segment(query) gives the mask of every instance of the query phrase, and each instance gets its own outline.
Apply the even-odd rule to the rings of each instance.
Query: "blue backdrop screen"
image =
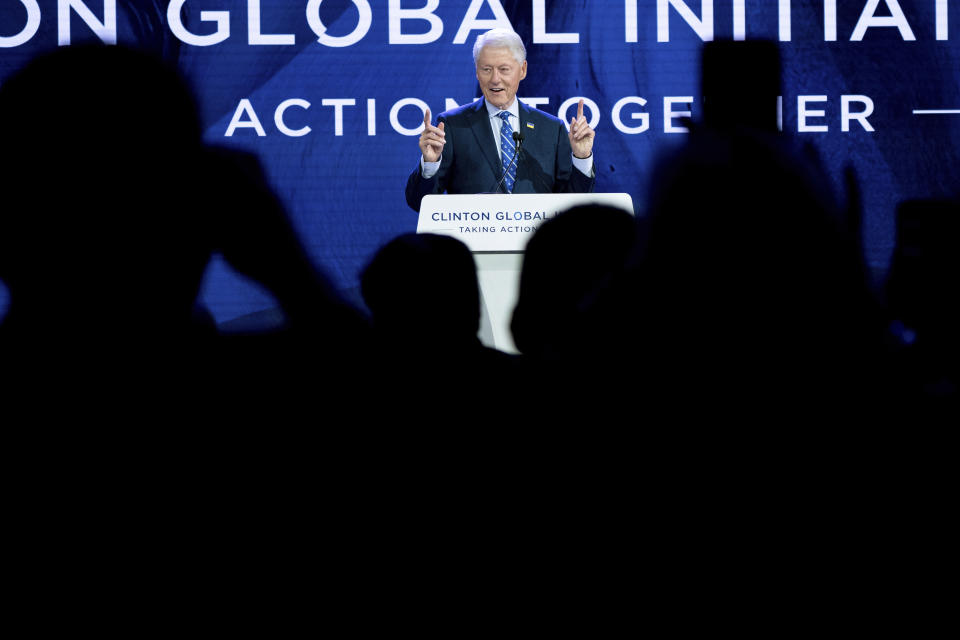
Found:
[[[650,169],[659,151],[684,139],[682,116],[701,117],[698,66],[703,41],[720,38],[765,38],[780,41],[783,60],[782,126],[785,131],[815,143],[833,176],[850,164],[860,177],[865,197],[864,243],[870,265],[882,273],[894,242],[893,215],[896,203],[910,197],[956,195],[960,181],[960,46],[960,2],[953,0],[204,0],[3,0],[0,4],[0,82],[38,52],[70,43],[95,40],[145,45],[178,64],[199,95],[207,141],[257,152],[310,252],[341,291],[355,291],[361,269],[379,246],[398,234],[415,230],[417,216],[404,202],[403,187],[419,156],[417,140],[426,107],[434,114],[479,97],[471,50],[477,34],[496,26],[514,28],[527,43],[529,71],[518,92],[521,99],[569,121],[581,96],[596,132],[597,191],[631,193],[641,215]],[[220,322],[274,306],[270,298],[216,262],[209,271],[202,295]],[[151,139],[150,121],[129,134]]]

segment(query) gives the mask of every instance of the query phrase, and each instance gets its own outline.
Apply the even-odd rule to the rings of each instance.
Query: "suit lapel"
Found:
[[[520,127],[520,133],[526,137],[527,132],[526,125],[529,120],[529,110],[530,108],[521,101],[518,100],[519,119]]]
[[[491,126],[489,120],[489,115],[485,105],[485,100],[481,99],[474,110],[471,127],[481,151],[487,160],[494,174],[499,177],[502,171],[498,153],[497,152],[497,142],[494,138]]]

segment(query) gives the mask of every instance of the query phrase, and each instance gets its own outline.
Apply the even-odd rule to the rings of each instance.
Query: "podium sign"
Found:
[[[522,252],[531,235],[544,221],[573,206],[595,204],[617,207],[634,214],[632,197],[625,193],[577,193],[573,194],[481,194],[459,195],[427,195],[422,200],[417,229],[417,233],[431,233],[453,236],[465,243],[474,252]]]

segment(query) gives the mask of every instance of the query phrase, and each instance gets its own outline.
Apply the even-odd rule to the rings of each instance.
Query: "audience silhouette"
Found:
[[[504,576],[524,578],[509,593],[527,606],[532,583],[544,605],[625,609],[639,557],[648,583],[668,585],[663,600],[687,588],[690,576],[713,575],[708,591],[729,591],[730,575],[767,587],[773,573],[796,594],[812,585],[847,608],[853,583],[861,599],[939,602],[915,565],[939,566],[952,483],[940,433],[913,435],[910,422],[888,430],[862,418],[867,412],[953,403],[960,383],[958,201],[918,200],[901,204],[885,306],[869,287],[860,247],[859,197],[851,171],[845,198],[837,197],[816,154],[777,131],[763,109],[747,119],[721,95],[681,147],[666,153],[652,170],[644,217],[597,205],[575,207],[544,223],[527,245],[512,326],[518,357],[484,346],[478,338],[482,300],[473,255],[463,243],[446,236],[406,233],[382,246],[361,276],[369,317],[344,302],[309,258],[254,155],[204,144],[192,94],[173,68],[140,50],[77,46],[39,57],[0,87],[3,208],[0,212],[0,278],[9,290],[10,306],[0,325],[0,350],[8,412],[68,427],[37,447],[15,447],[19,522],[43,523],[33,534],[46,551],[83,557],[150,555],[188,576],[201,565],[228,581],[250,581],[248,548],[267,548],[273,563],[300,567],[301,554],[322,543],[323,579],[336,585],[335,605],[360,620],[371,576],[384,577],[390,607],[408,603],[406,576],[425,571],[444,585],[469,581],[478,596],[500,595]],[[196,301],[204,269],[214,253],[275,296],[287,321],[277,332],[225,336]],[[710,75],[754,62],[765,79],[755,87],[758,101],[777,89],[775,47],[719,43],[704,51]],[[762,617],[792,616],[779,591],[760,594]],[[912,557],[895,567],[888,553],[900,544]],[[115,521],[148,534],[103,533]],[[598,623],[592,617],[573,627],[595,635]],[[844,574],[839,586],[824,583],[823,575]]]
[[[8,287],[10,302],[0,332],[6,372],[22,381],[43,380],[46,391],[56,390],[103,401],[102,393],[84,396],[91,388],[109,389],[115,402],[165,396],[175,405],[215,398],[235,384],[285,389],[280,380],[295,384],[305,377],[287,367],[294,357],[316,357],[349,386],[356,382],[353,374],[364,360],[367,324],[359,312],[342,303],[309,260],[253,155],[203,146],[196,106],[190,90],[172,67],[145,52],[117,46],[74,46],[36,58],[0,88],[0,143],[4,149],[2,176],[7,201],[0,223],[0,276]],[[195,303],[207,263],[215,250],[236,270],[266,286],[280,303],[288,319],[285,331],[240,341],[219,336],[210,316]]]
[[[420,393],[430,398],[429,402],[456,405],[461,395],[447,391],[446,380],[456,380],[458,385],[469,382],[488,385],[501,381],[515,369],[514,357],[482,345],[478,337],[480,322],[480,293],[473,256],[464,243],[451,237],[433,234],[404,234],[389,242],[379,250],[362,274],[361,291],[365,302],[371,312],[378,362],[378,381],[383,388],[396,387],[398,395]]]
[[[462,243],[443,236],[404,234],[382,247],[363,274],[362,290],[371,318],[345,303],[311,262],[252,154],[204,145],[195,100],[175,69],[151,54],[122,47],[74,46],[38,57],[0,87],[0,137],[5,205],[0,221],[0,274],[11,299],[0,330],[6,372],[24,381],[59,377],[59,389],[85,389],[106,380],[125,389],[162,389],[173,396],[204,381],[222,395],[232,388],[269,390],[295,403],[315,384],[357,396],[391,389],[394,400],[422,391],[440,376],[479,383],[553,373],[568,402],[592,409],[604,402],[634,411],[646,398],[664,404],[692,398],[757,407],[787,402],[912,402],[957,396],[957,304],[949,293],[957,284],[957,203],[944,201],[905,202],[898,212],[898,245],[886,289],[887,309],[871,291],[860,249],[859,199],[852,173],[845,176],[849,192],[838,198],[815,152],[778,131],[768,108],[738,109],[735,102],[749,92],[751,104],[768,104],[779,90],[779,58],[774,44],[715,42],[704,47],[705,119],[694,123],[686,144],[665,154],[652,170],[646,214],[635,221],[625,212],[598,206],[576,207],[543,224],[528,245],[511,329],[522,356],[511,356],[482,345],[478,338],[481,299],[472,255]],[[206,265],[214,253],[274,294],[287,320],[283,330],[257,335],[223,335],[196,299]],[[87,375],[94,363],[107,374],[96,383]]]
[[[595,205],[576,207],[546,221],[526,245],[517,302],[512,319],[511,328],[516,346],[525,356],[552,365],[564,362],[572,355],[574,337],[580,329],[579,319],[593,295],[602,290],[623,270],[634,247],[636,234],[633,217],[623,209]]]
[[[0,88],[0,135],[2,139],[4,192],[11,195],[0,225],[0,273],[10,289],[10,307],[2,328],[6,348],[25,351],[33,362],[58,354],[63,361],[81,355],[136,360],[144,349],[160,356],[214,330],[211,322],[194,312],[194,301],[211,250],[213,229],[207,212],[195,198],[203,172],[200,127],[191,93],[175,72],[148,55],[120,48],[98,46],[65,48],[35,59]]]
[[[651,172],[646,217],[638,221],[638,242],[626,269],[599,293],[583,315],[580,356],[590,371],[631,371],[627,385],[655,401],[684,410],[713,411],[718,405],[738,408],[762,416],[772,406],[794,406],[802,398],[806,408],[833,401],[858,404],[885,380],[880,311],[869,289],[858,241],[859,228],[850,228],[856,216],[839,204],[814,153],[776,130],[775,99],[779,79],[761,76],[750,95],[768,106],[753,123],[734,108],[723,78],[732,73],[772,75],[777,67],[776,48],[768,43],[714,42],[704,47],[704,66],[722,78],[704,77],[705,121],[694,123],[686,144],[663,155]],[[623,379],[619,374],[602,379],[604,386]]]

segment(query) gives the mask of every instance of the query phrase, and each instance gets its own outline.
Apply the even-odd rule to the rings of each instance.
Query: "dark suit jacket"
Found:
[[[438,173],[428,180],[422,177],[419,163],[409,178],[406,189],[406,198],[410,207],[419,212],[422,196],[446,192],[466,194],[493,191],[504,172],[497,151],[498,142],[494,137],[484,99],[440,114],[437,121],[445,123],[446,140]],[[517,173],[513,193],[589,192],[593,190],[596,177],[589,177],[573,167],[567,130],[560,119],[519,102],[520,131],[525,134],[517,164]]]

